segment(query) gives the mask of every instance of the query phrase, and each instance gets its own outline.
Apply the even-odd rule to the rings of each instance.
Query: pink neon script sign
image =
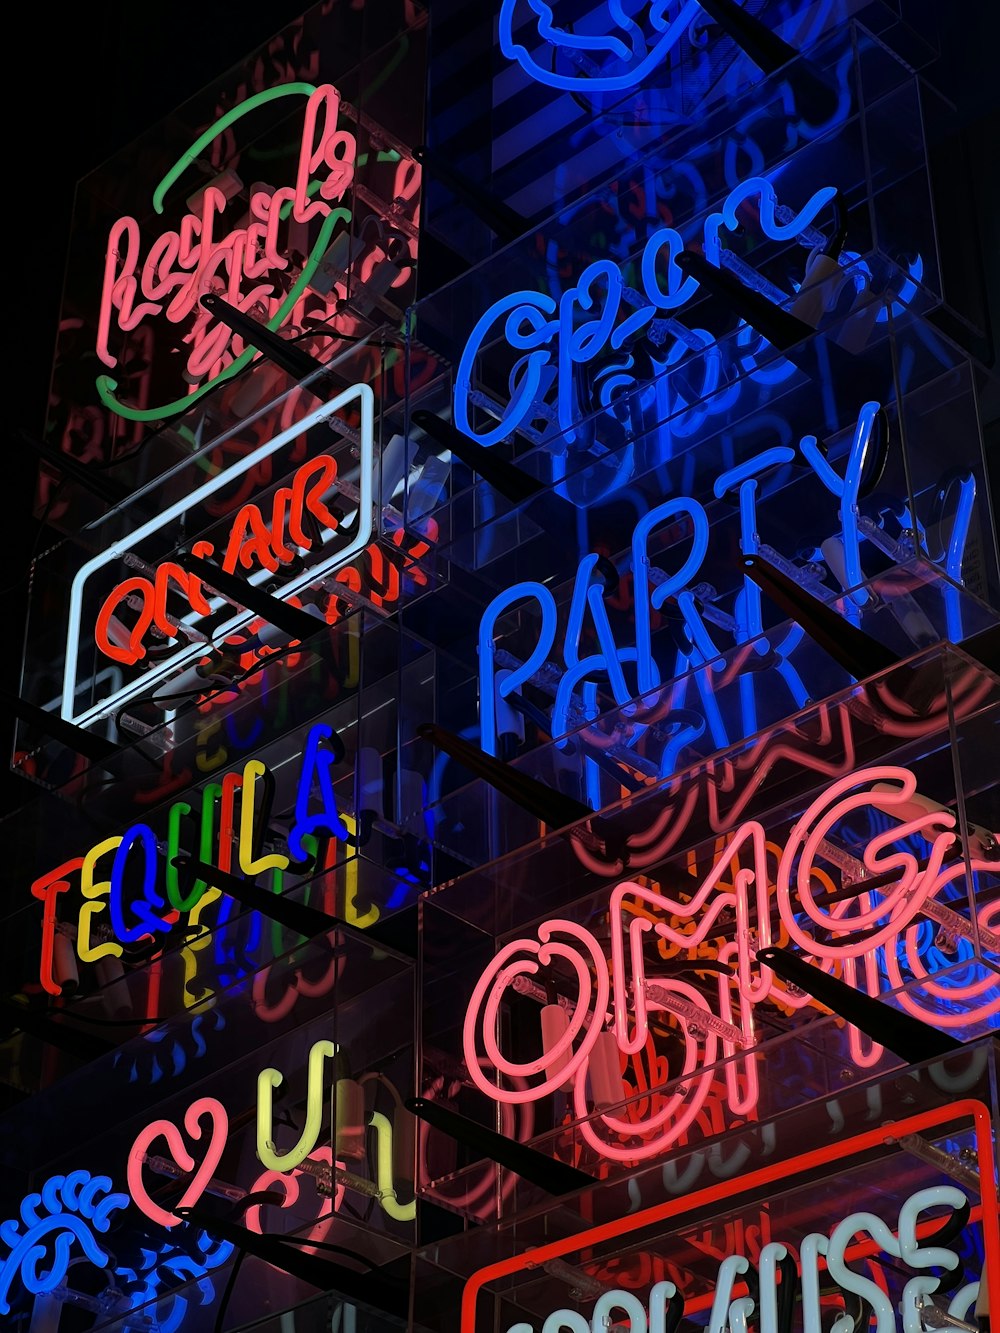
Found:
[[[225,192],[213,184],[202,192],[198,211],[186,214],[176,230],[165,230],[151,242],[143,259],[139,224],[133,216],[122,216],[111,228],[106,252],[96,351],[103,364],[113,369],[119,363],[110,346],[112,326],[126,334],[160,313],[176,325],[194,316],[194,325],[184,339],[193,344],[186,363],[186,377],[193,383],[216,370],[228,355],[233,331],[221,323],[210,329],[211,317],[198,303],[202,294],[214,290],[246,312],[261,303],[270,311],[280,296],[273,273],[287,269],[290,261],[282,251],[281,229],[328,216],[353,182],[356,147],[355,135],[338,127],[340,93],[329,84],[315,88],[308,97],[294,186],[277,188],[262,185],[251,191],[247,224],[229,228],[224,219],[228,201]],[[164,186],[172,181],[169,175],[154,197],[156,211],[162,213]],[[261,97],[249,99],[239,111],[253,110]],[[180,169],[190,163],[193,149],[177,164]],[[275,89],[271,97],[288,90]]]
[[[594,933],[574,922],[560,918],[542,923],[535,939],[513,940],[500,950],[473,990],[464,1026],[463,1047],[470,1078],[488,1097],[503,1104],[537,1101],[562,1087],[572,1087],[575,1116],[591,1116],[586,1087],[613,1041],[614,1055],[634,1056],[647,1045],[650,1012],[671,1013],[680,1023],[685,1046],[680,1069],[671,1069],[671,1079],[683,1077],[687,1086],[640,1123],[602,1112],[599,1120],[615,1135],[648,1139],[638,1149],[605,1142],[585,1118],[578,1128],[586,1141],[608,1159],[638,1161],[664,1151],[684,1133],[704,1106],[714,1079],[713,1062],[755,1042],[754,1007],[776,993],[774,972],[755,963],[754,952],[773,943],[766,830],[755,820],[737,827],[712,870],[690,898],[682,900],[632,881],[619,882],[609,897],[610,959]],[[858,985],[857,967],[865,968],[866,990],[878,992],[877,948],[904,940],[915,976],[926,978],[910,922],[947,884],[967,873],[964,859],[945,867],[945,856],[955,845],[956,818],[950,811],[923,809],[911,770],[889,765],[865,768],[828,786],[792,827],[779,861],[776,884],[777,918],[790,937],[828,971],[839,965],[847,982]],[[498,1040],[500,1006],[507,989],[560,961],[571,969],[577,991],[564,1010],[564,1029],[555,1031],[539,1058],[518,1064],[503,1053]],[[897,881],[874,894],[858,881],[856,896],[823,908],[814,895],[815,863],[825,837],[839,820],[866,806],[889,812],[902,822],[871,840],[863,851],[863,865],[872,876],[898,872]],[[689,951],[710,938],[723,911],[736,915],[735,939],[719,948],[718,962],[731,965],[718,974],[718,1009],[713,1011],[702,991],[671,977],[647,979],[642,937],[648,932]],[[964,1013],[933,1014],[935,1024],[953,1026],[984,1019],[1000,1010],[995,977],[946,990],[948,998],[972,1003]],[[729,1106],[735,1115],[752,1114],[760,1094],[756,1061],[729,1060],[724,1070]],[[932,843],[926,866],[896,844],[916,833]],[[681,924],[626,913],[625,899],[634,899]],[[851,1028],[852,1056],[862,1066],[874,1063],[882,1052],[865,1050]],[[978,925],[988,933],[998,910],[986,904],[978,914]],[[719,885],[745,850],[752,864],[737,868],[730,889]],[[781,1004],[802,1008],[811,1000],[781,991]],[[812,937],[795,917],[804,915],[830,941]],[[972,858],[972,870],[997,871],[997,864]],[[912,997],[903,995],[901,1004],[926,1018]],[[515,1086],[499,1086],[489,1078],[491,1068]],[[604,1031],[609,1008],[613,1025]]]

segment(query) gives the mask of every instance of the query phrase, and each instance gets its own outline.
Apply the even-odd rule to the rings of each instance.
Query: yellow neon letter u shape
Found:
[[[324,1059],[336,1057],[337,1045],[323,1039],[311,1047],[308,1059],[307,1094],[307,1109],[304,1129],[296,1146],[286,1153],[277,1153],[272,1140],[273,1124],[273,1091],[283,1083],[283,1074],[274,1068],[264,1069],[257,1077],[257,1157],[267,1169],[285,1173],[298,1166],[316,1146],[322,1126],[324,1105],[323,1088]]]

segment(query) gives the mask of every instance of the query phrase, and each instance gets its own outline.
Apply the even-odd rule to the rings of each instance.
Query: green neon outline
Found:
[[[156,409],[137,409],[119,401],[113,394],[119,382],[109,375],[100,375],[96,381],[98,396],[105,407],[128,420],[143,422],[160,421],[191,406],[208,392],[235,375],[260,354],[256,348],[249,347],[215,378],[193,391]],[[299,276],[276,313],[265,324],[269,330],[276,331],[289,313],[310,281],[329,245],[336,224],[341,221],[350,222],[353,216],[352,210],[340,207],[334,210],[324,219],[315,244]]]
[[[211,127],[203,133],[166,174],[154,190],[153,206],[156,213],[161,214],[164,210],[164,198],[168,190],[214,139],[236,121],[260,106],[287,95],[303,95],[308,99],[316,90],[316,86],[306,82],[293,82],[255,94],[225,114]]]
[[[186,802],[182,801],[171,806],[168,815],[168,847],[171,854],[167,857],[165,871],[167,899],[171,906],[183,914],[192,911],[210,887],[205,880],[197,878],[189,894],[185,896],[181,892],[178,869],[172,864],[172,856],[179,848],[179,829],[181,817],[191,814],[191,808]],[[214,809],[215,799],[222,796],[222,787],[217,784],[208,784],[202,792],[199,856],[202,863],[210,864],[214,854]]]

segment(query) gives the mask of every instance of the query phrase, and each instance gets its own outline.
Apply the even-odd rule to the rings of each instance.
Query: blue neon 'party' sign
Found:
[[[664,683],[653,652],[651,612],[661,610],[669,598],[678,611],[688,647],[678,651],[670,679],[710,662],[721,664],[723,651],[710,624],[725,624],[735,645],[757,643],[764,649],[761,594],[757,584],[745,577],[731,613],[709,614],[696,591],[709,547],[710,527],[706,507],[693,497],[681,496],[664,500],[638,521],[632,536],[630,563],[634,583],[635,645],[618,645],[608,616],[603,586],[595,577],[598,557],[588,553],[578,568],[561,644],[563,669],[556,685],[549,730],[557,742],[579,724],[581,696],[584,716],[597,716],[596,674],[605,675],[619,707],[653,691]],[[502,591],[486,608],[479,626],[479,683],[481,746],[487,753],[496,754],[498,708],[548,664],[556,647],[559,614],[553,592],[543,583],[527,580]],[[862,513],[861,486],[881,407],[876,401],[862,406],[843,463],[834,468],[811,435],[800,440],[799,452],[837,503],[838,527],[829,547],[838,580],[846,592],[845,615],[856,623],[871,595],[865,587],[861,551],[865,541],[886,542],[888,537]],[[758,532],[757,496],[761,475],[794,461],[797,452],[784,445],[771,447],[718,475],[713,488],[716,498],[732,492],[738,497],[741,552],[774,560],[815,595],[828,598],[837,594],[762,542]],[[497,670],[494,640],[499,617],[516,605],[533,602],[541,617],[537,640],[526,660],[510,669]],[[944,549],[938,553],[950,578],[959,584],[976,491],[975,478],[969,473],[958,479],[958,496]],[[649,543],[655,530],[681,521],[691,540],[678,569],[668,574],[651,566]],[[770,644],[779,671],[798,708],[807,702],[806,690],[789,658],[804,632],[794,624],[780,643]],[[706,723],[719,747],[731,743],[711,690],[701,690]],[[743,736],[757,731],[752,672],[740,680]],[[957,587],[944,588],[949,632],[957,641],[963,637]],[[903,526],[916,534],[916,546],[927,551],[927,536],[906,503],[899,503]],[[598,650],[581,656],[581,642],[588,616]],[[664,755],[665,775],[679,748],[671,744]],[[629,685],[623,667],[634,666],[635,687]],[[898,558],[909,558],[915,548],[899,549]],[[635,739],[645,730],[637,725]]]

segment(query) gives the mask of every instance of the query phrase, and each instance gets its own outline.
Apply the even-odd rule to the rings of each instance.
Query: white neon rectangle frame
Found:
[[[73,712],[82,628],[82,602],[85,583],[94,573],[201,502],[228,483],[349,403],[359,401],[361,409],[358,531],[346,548],[307,570],[280,589],[280,598],[285,601],[351,561],[370,543],[374,528],[373,492],[374,456],[374,395],[370,386],[359,382],[202,485],[135,530],[127,540],[88,560],[74,576],[71,590],[61,706],[61,716],[73,725],[86,726],[135,698],[206,652],[207,644],[196,642],[179,647],[177,652],[77,715]],[[212,643],[217,643],[257,618],[253,611],[241,611],[213,630]],[[254,586],[268,577],[268,570],[260,569],[247,580]],[[194,614],[181,623],[203,618]],[[215,600],[213,610],[225,603]]]

